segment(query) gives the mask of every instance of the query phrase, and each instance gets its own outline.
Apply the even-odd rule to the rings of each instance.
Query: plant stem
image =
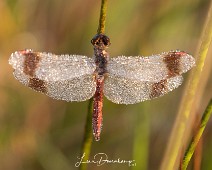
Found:
[[[212,113],[212,99],[211,99],[202,117],[201,122],[196,134],[195,135],[192,139],[186,151],[183,161],[182,166],[182,170],[186,170],[187,167],[189,162],[199,141],[201,137],[207,123]]]
[[[91,98],[89,101],[88,108],[88,112],[86,122],[84,136],[82,147],[81,156],[84,154],[85,154],[83,158],[83,161],[85,161],[89,159],[91,148],[93,138],[92,129],[92,112],[93,108],[92,110],[93,101]],[[87,168],[87,164],[81,164],[80,166],[80,170],[86,170]]]
[[[183,136],[187,128],[187,123],[192,114],[191,112],[192,106],[195,100],[194,99],[195,93],[199,90],[197,89],[201,74],[204,64],[208,50],[212,37],[212,18],[211,13],[212,9],[210,6],[210,8],[206,22],[202,37],[200,46],[198,52],[197,51],[198,56],[196,60],[196,67],[194,68],[186,86],[185,92],[183,98],[182,98],[180,107],[176,121],[173,130],[172,130],[170,139],[165,155],[164,159],[162,163],[161,170],[167,170],[174,169],[174,165],[175,165],[179,155],[180,150],[182,149],[183,141]]]
[[[101,8],[100,12],[99,25],[97,32],[99,34],[104,34],[105,30],[106,15],[107,5],[107,1],[109,0],[102,0],[101,3]]]
[[[82,161],[84,161],[88,160],[90,155],[92,142],[93,138],[92,129],[92,121],[93,103],[93,99],[92,97],[89,101],[87,117],[85,128],[83,144],[82,145],[81,155],[85,154]],[[103,33],[104,33],[105,29],[106,10],[107,8],[107,0],[102,0],[101,3],[100,17],[99,22],[98,30],[98,34]],[[80,170],[86,170],[87,168],[87,164],[82,164],[81,163]]]

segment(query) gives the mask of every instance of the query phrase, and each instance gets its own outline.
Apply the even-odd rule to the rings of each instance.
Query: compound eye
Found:
[[[109,46],[110,44],[110,39],[108,37],[104,37],[103,42],[105,46]]]
[[[99,39],[96,35],[91,41],[92,44],[94,45],[98,45],[99,43]]]

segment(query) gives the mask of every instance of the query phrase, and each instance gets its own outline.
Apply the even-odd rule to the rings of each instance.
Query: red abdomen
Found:
[[[93,114],[92,118],[93,132],[94,136],[96,141],[100,140],[100,135],[102,127],[102,122],[103,120],[102,115],[103,99],[103,93],[104,77],[102,76],[97,76],[96,79],[96,90],[95,94],[93,98],[94,102],[93,100]]]

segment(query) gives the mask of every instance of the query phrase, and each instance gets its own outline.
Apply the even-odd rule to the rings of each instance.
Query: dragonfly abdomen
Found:
[[[100,140],[100,135],[103,123],[102,125],[103,118],[102,117],[103,100],[103,90],[104,80],[104,76],[97,76],[96,79],[96,90],[93,99],[93,114],[92,119],[93,133],[96,141]]]

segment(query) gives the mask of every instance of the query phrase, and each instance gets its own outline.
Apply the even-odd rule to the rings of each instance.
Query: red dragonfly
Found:
[[[100,140],[100,135],[102,127],[102,120],[103,94],[111,101],[118,104],[133,104],[159,97],[171,91],[181,85],[183,78],[181,74],[186,72],[195,65],[195,59],[190,55],[182,51],[172,51],[146,57],[138,56],[119,56],[115,58],[109,58],[109,54],[106,50],[110,44],[110,40],[105,34],[97,34],[91,41],[94,48],[94,58],[88,58],[87,56],[75,55],[56,55],[51,53],[41,52],[34,52],[33,50],[29,49],[12,53],[9,62],[14,69],[14,74],[15,78],[25,85],[39,92],[41,92],[55,99],[69,101],[84,101],[93,97],[93,114],[92,119],[93,133],[96,141]]]

